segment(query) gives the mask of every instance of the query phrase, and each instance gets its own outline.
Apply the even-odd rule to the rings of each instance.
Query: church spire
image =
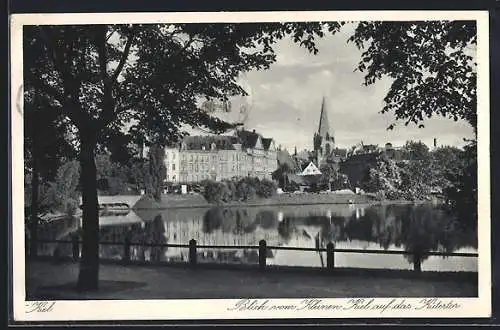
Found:
[[[319,135],[324,139],[331,134],[330,132],[330,128],[327,114],[328,110],[326,104],[325,97],[323,97],[322,102],[320,118],[318,132]]]

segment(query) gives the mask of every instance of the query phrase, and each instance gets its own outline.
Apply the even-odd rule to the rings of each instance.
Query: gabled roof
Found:
[[[316,175],[320,175],[321,173],[319,169],[313,162],[309,162],[308,164],[303,164],[302,173],[302,175],[306,175],[311,174],[313,173],[305,173],[304,172],[309,169],[314,172],[318,172],[319,173],[314,173]]]
[[[262,144],[264,148],[265,151],[269,150],[270,145],[271,147],[272,138],[262,138],[261,141],[262,139]]]
[[[260,135],[254,132],[243,130],[237,132],[237,136],[238,136],[243,147],[244,148],[254,148],[258,140],[259,136]]]
[[[273,139],[271,138],[265,138],[261,135],[254,131],[240,130],[242,131],[237,131],[237,137],[238,137],[243,148],[248,148],[250,149],[255,148],[260,136],[264,150],[268,150],[271,145]]]

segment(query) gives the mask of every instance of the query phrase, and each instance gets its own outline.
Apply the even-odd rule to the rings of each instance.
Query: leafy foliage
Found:
[[[58,169],[55,180],[42,185],[39,196],[40,198],[40,212],[61,212],[69,215],[73,215],[79,206],[79,193],[77,189],[79,185],[80,173],[80,167],[78,161],[73,160],[65,163]]]
[[[124,194],[128,193],[128,167],[112,160],[112,156],[108,154],[100,154],[96,156],[97,181],[98,185],[98,189],[101,194],[114,195]]]
[[[463,225],[472,227],[477,226],[478,216],[477,209],[478,201],[477,178],[478,171],[477,162],[477,143],[474,141],[465,147],[465,151],[458,156],[458,165],[448,169],[446,176],[449,181],[449,185],[445,186],[444,193],[448,206],[448,210],[455,214]]]
[[[269,198],[275,195],[276,195],[276,191],[277,187],[275,183],[271,180],[263,179],[264,180],[260,180],[258,184],[257,195],[262,198]]]
[[[476,129],[477,123],[476,87],[477,83],[476,66],[474,55],[476,43],[476,26],[474,21],[459,21],[383,22],[359,22],[349,41],[364,51],[357,69],[365,73],[364,85],[370,85],[385,76],[393,81],[385,100],[385,105],[381,113],[393,112],[397,120],[404,120],[406,125],[413,123],[421,126],[424,119],[437,114],[455,120],[464,119]]]
[[[206,181],[205,180],[204,185],[203,194],[206,200],[210,203],[214,203],[219,204],[230,201],[230,197],[231,192],[228,187],[224,182]]]
[[[236,184],[236,188],[235,195],[236,199],[241,201],[245,201],[253,199],[257,194],[257,191],[255,187],[252,183],[253,182],[248,182],[248,180],[239,180]]]
[[[374,192],[379,194],[379,198],[396,199],[402,198],[400,188],[402,181],[400,169],[394,160],[382,157],[378,161],[376,167],[369,169],[368,177],[361,187],[368,192]]]
[[[288,163],[281,163],[283,164],[279,164],[279,166],[272,174],[272,179],[278,181],[279,186],[284,190],[286,190],[288,183],[288,175],[293,173],[293,170]]]
[[[203,195],[208,202],[217,204],[230,202],[233,201],[249,201],[256,197],[265,198],[269,198],[275,195],[277,187],[273,181],[265,179],[260,180],[257,178],[245,177],[240,179],[235,178],[232,180],[225,180],[220,182],[209,180],[205,180],[202,184],[204,188],[203,191]]]
[[[404,147],[404,151],[407,155],[407,162],[400,163],[402,181],[399,189],[401,190],[403,198],[410,200],[422,200],[430,198],[434,176],[443,176],[443,173],[432,173],[432,167],[431,169],[432,160],[427,146],[420,142],[408,141]]]

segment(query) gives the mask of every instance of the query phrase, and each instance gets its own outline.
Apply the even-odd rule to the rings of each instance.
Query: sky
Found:
[[[386,127],[395,122],[394,114],[380,114],[383,104],[383,100],[390,86],[390,80],[381,80],[370,86],[362,86],[363,74],[354,70],[362,52],[346,41],[352,32],[351,28],[344,28],[340,33],[318,40],[319,53],[315,56],[287,39],[283,40],[274,46],[277,60],[269,70],[248,72],[242,78],[243,86],[251,96],[236,99],[234,104],[243,103],[248,104],[249,112],[245,125],[245,129],[254,129],[266,137],[273,137],[276,143],[292,152],[296,146],[299,151],[305,149],[312,149],[313,135],[318,129],[322,97],[326,98],[329,121],[338,147],[347,148],[359,143],[384,145],[389,142],[396,146],[401,146],[408,140],[419,140],[432,147],[434,137],[439,145],[464,146],[463,138],[470,138],[474,135],[469,123],[439,117],[428,119],[424,122],[426,127],[406,126],[400,121],[392,131],[388,131]],[[241,116],[237,110],[228,117],[236,119]]]

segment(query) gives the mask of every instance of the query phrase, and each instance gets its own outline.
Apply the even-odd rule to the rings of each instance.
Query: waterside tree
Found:
[[[288,36],[311,52],[316,53],[315,37],[323,37],[325,25],[330,32],[336,32],[341,25],[337,23],[317,23],[224,24],[149,24],[58,26],[25,26],[23,47],[25,79],[38,91],[53,100],[56,110],[68,118],[76,128],[79,145],[83,206],[83,242],[78,287],[82,290],[98,289],[99,254],[98,249],[99,234],[96,171],[94,159],[96,146],[101,141],[106,130],[121,130],[125,122],[134,123],[130,130],[134,135],[151,137],[155,140],[169,140],[183,134],[182,124],[206,127],[216,132],[224,131],[231,126],[200,109],[198,100],[202,97],[209,99],[225,99],[229,95],[244,95],[245,91],[235,81],[243,71],[267,69],[276,59],[272,46],[274,42]]]

